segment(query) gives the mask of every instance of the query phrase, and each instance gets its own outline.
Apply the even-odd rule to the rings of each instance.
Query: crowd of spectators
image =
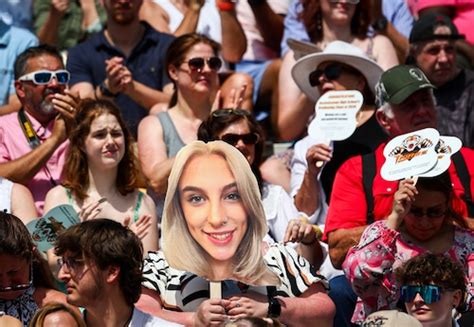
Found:
[[[16,326],[314,326],[425,326],[474,326],[474,126],[474,33],[469,26],[474,18],[474,1],[433,0],[1,0],[0,5],[0,321]],[[381,176],[386,145],[394,137],[426,128],[438,129],[440,135],[457,137],[463,145],[452,157],[449,168],[437,176],[388,181]],[[331,141],[323,135],[308,134],[318,99],[329,91],[359,91],[363,98],[354,133],[345,140]],[[57,229],[49,250],[42,252],[32,231],[33,221],[60,206],[70,206],[80,221],[65,230]],[[212,287],[218,280],[223,293],[214,299]]]

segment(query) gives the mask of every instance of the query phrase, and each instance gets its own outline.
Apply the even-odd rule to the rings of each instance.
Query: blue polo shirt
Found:
[[[0,19],[0,105],[6,104],[9,96],[15,93],[14,82],[14,63],[18,55],[28,48],[38,44],[37,38],[30,32],[28,30],[8,25]]]
[[[132,51],[128,58],[118,49],[111,45],[107,40],[103,31],[94,35],[85,41],[70,49],[68,53],[67,68],[71,74],[70,86],[82,82],[90,82],[95,88],[106,78],[105,65],[105,60],[115,56],[124,57],[124,63],[131,72],[134,80],[154,89],[161,90],[170,81],[166,74],[165,63],[165,57],[169,44],[174,40],[174,36],[156,31],[149,25],[142,22],[145,28],[145,32],[141,40]],[[131,131],[134,136],[136,136],[138,124],[142,118],[148,114],[148,111],[135,102],[129,97],[121,93],[115,98],[115,102],[121,110],[122,115]]]

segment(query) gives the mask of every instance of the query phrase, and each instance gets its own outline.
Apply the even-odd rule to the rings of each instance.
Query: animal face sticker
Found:
[[[437,163],[438,159],[438,155],[435,150],[435,146],[438,142],[440,137],[438,131],[431,128],[425,129],[405,134],[396,137],[389,142],[384,149],[384,155],[386,160],[381,170],[381,176],[386,180],[391,181],[418,176],[432,169]]]
[[[451,156],[460,150],[462,146],[461,140],[456,137],[448,136],[441,136],[435,148],[438,157],[437,164],[430,170],[418,176],[427,177],[433,177],[438,175],[442,173],[448,169],[451,163]]]

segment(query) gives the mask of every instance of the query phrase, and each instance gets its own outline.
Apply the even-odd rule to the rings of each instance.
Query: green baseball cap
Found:
[[[384,72],[376,86],[376,102],[378,107],[380,107],[387,102],[391,104],[399,104],[406,100],[411,95],[415,92],[422,89],[429,88],[434,89],[435,87],[427,78],[423,72],[417,67],[409,65],[398,65]]]

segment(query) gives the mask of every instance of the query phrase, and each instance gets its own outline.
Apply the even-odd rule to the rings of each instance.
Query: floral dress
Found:
[[[395,309],[400,295],[399,290],[400,286],[397,282],[394,273],[395,269],[411,258],[429,251],[403,239],[400,233],[387,227],[385,221],[377,221],[366,228],[358,245],[350,249],[343,264],[343,269],[355,292],[359,297],[352,319],[354,323],[362,322],[368,314],[376,311],[390,309]],[[465,282],[469,287],[469,298],[474,297],[474,231],[467,230],[455,227],[453,244],[449,250],[443,254],[461,263],[469,280]]]

